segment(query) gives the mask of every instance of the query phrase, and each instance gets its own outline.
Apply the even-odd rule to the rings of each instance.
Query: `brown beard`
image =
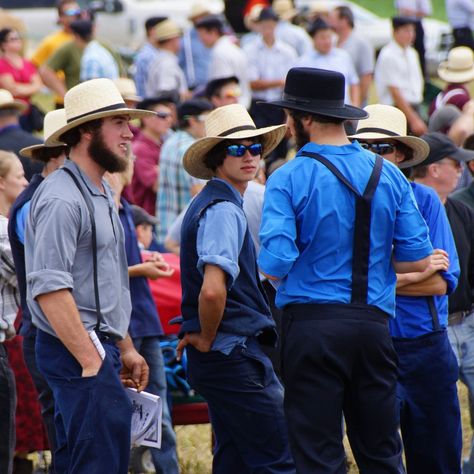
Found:
[[[296,145],[297,150],[301,149],[305,145],[310,141],[310,137],[309,133],[304,130],[303,124],[301,118],[296,114],[292,115],[294,126],[295,135],[294,137]]]
[[[92,138],[88,147],[88,152],[93,161],[103,168],[106,171],[112,173],[125,171],[128,164],[128,158],[120,156],[112,151],[104,142],[101,128],[92,131]]]

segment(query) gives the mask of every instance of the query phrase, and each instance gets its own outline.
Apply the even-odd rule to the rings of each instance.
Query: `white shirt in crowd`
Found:
[[[406,101],[413,105],[417,105],[422,102],[423,84],[423,77],[417,52],[411,47],[403,48],[394,40],[382,48],[376,63],[374,77],[379,103],[387,105],[393,105],[393,100],[388,87],[397,87]]]
[[[208,80],[234,76],[238,78],[241,91],[241,96],[239,102],[247,108],[250,108],[251,96],[248,75],[248,62],[245,53],[237,46],[236,46],[228,36],[224,35],[218,40],[212,48],[211,55],[211,61],[209,67],[209,73]]]
[[[261,37],[257,37],[254,41],[247,45],[244,50],[248,60],[248,75],[249,81],[260,80],[284,80],[288,71],[297,59],[297,53],[292,47],[277,39],[271,47],[267,46]],[[281,99],[283,87],[276,87],[264,90],[252,91],[252,97],[259,100],[270,101]]]
[[[395,7],[399,10],[410,10],[418,12],[421,12],[424,16],[428,16],[432,14],[432,5],[431,0],[395,0]]]
[[[472,27],[474,20],[474,0],[446,0],[446,10],[449,23],[452,28]]]

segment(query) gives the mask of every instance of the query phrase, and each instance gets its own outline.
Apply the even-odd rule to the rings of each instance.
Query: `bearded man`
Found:
[[[55,458],[57,472],[127,473],[130,444],[131,404],[122,385],[144,390],[148,380],[148,368],[143,357],[137,353],[127,332],[130,319],[131,308],[123,229],[115,207],[110,188],[102,178],[104,173],[123,171],[127,165],[129,144],[133,136],[127,123],[131,118],[149,115],[149,111],[128,109],[115,85],[109,79],[97,79],[85,82],[71,89],[64,98],[67,124],[48,137],[47,145],[66,144],[70,147],[70,154],[63,168],[50,175],[38,188],[32,200],[26,229],[25,250],[27,285],[27,300],[33,323],[38,329],[36,345],[37,365],[54,393],[57,442]]]

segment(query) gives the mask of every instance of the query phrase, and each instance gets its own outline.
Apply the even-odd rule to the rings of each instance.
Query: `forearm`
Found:
[[[351,101],[353,106],[359,107],[361,103],[360,98],[361,97],[359,84],[354,84],[350,86],[350,93]]]
[[[282,87],[284,84],[284,80],[279,79],[281,80],[259,80],[251,81],[250,83],[251,89],[254,91],[265,90],[272,88],[278,87]]]
[[[68,288],[54,292],[45,294],[38,296],[37,300],[39,305],[52,327],[58,337],[80,364],[83,369],[95,365],[100,364],[100,355],[91,340],[88,333],[80,319],[80,315],[73,297]]]
[[[201,329],[201,334],[207,339],[214,340],[219,326],[221,322],[224,312],[226,300],[226,291],[207,291],[203,288],[200,293],[199,298],[199,317]]]
[[[404,98],[401,94],[398,87],[389,87],[390,92],[394,103],[394,106],[400,109],[406,116],[409,123],[419,117],[416,112],[411,106]]]
[[[130,351],[131,350],[135,350],[135,348],[133,344],[133,342],[128,332],[124,339],[118,342],[117,341],[117,346],[122,354],[123,354]]]
[[[57,95],[61,97],[65,95],[67,90],[64,82],[57,76],[56,72],[47,66],[42,66],[39,71],[41,78],[46,86],[51,90]]]
[[[144,266],[143,262],[139,264],[134,265],[128,267],[128,272],[129,278],[133,278],[138,277],[145,276]]]
[[[439,273],[435,273],[428,277],[422,280],[419,280],[419,274],[415,273],[410,273],[406,274],[397,274],[397,286],[396,293],[397,295],[412,296],[422,296],[445,295],[447,291],[447,284],[446,282]]]
[[[368,98],[369,90],[372,80],[372,74],[368,73],[368,74],[361,75],[360,80],[360,98],[361,104],[363,104],[368,101]]]

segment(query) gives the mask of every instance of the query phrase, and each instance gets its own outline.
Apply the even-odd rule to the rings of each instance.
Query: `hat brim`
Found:
[[[292,19],[298,14],[298,10],[294,9],[290,9],[284,12],[278,13],[277,14],[280,20],[287,21],[291,20]]]
[[[14,102],[9,102],[5,104],[0,105],[0,110],[7,109],[16,109],[21,112],[25,111],[28,107],[26,103],[16,100],[12,101]]]
[[[457,161],[462,162],[468,162],[474,160],[474,151],[465,149],[463,148],[458,148],[458,149],[455,153],[451,153],[448,158],[451,158]]]
[[[59,146],[64,145],[60,138],[66,132],[83,124],[97,119],[122,115],[127,115],[132,119],[155,115],[155,112],[147,110],[136,109],[124,108],[98,112],[89,114],[72,121],[49,136],[45,143],[48,146]]]
[[[345,104],[340,108],[328,108],[320,107],[316,108],[309,105],[301,104],[295,104],[295,102],[282,100],[278,101],[267,102],[263,101],[257,101],[258,104],[301,111],[329,117],[350,120],[366,119],[369,115],[365,110],[351,105]]]
[[[460,84],[469,82],[474,80],[474,66],[470,69],[466,71],[458,72],[449,69],[447,61],[440,63],[438,70],[438,76],[443,80],[449,83],[458,83]]]
[[[258,129],[241,131],[222,137],[205,137],[198,140],[191,145],[186,152],[183,158],[183,165],[186,171],[192,176],[201,179],[209,180],[216,174],[204,164],[204,156],[217,144],[225,140],[240,140],[258,137],[262,137],[263,150],[262,157],[263,159],[275,149],[285,136],[287,128],[286,125],[278,125]]]
[[[413,150],[413,158],[405,160],[398,164],[399,169],[404,169],[419,165],[427,158],[430,151],[429,145],[423,140],[417,137],[411,136],[400,137],[396,136],[390,136],[379,133],[370,132],[366,133],[356,134],[347,137],[351,139],[362,140],[393,140],[401,142]]]
[[[31,158],[32,158],[33,151],[36,150],[47,148],[53,148],[58,146],[62,146],[67,147],[67,145],[63,143],[59,143],[59,144],[51,146],[50,144],[50,146],[43,144],[33,145],[28,147],[22,148],[19,152],[20,155],[24,157]]]

